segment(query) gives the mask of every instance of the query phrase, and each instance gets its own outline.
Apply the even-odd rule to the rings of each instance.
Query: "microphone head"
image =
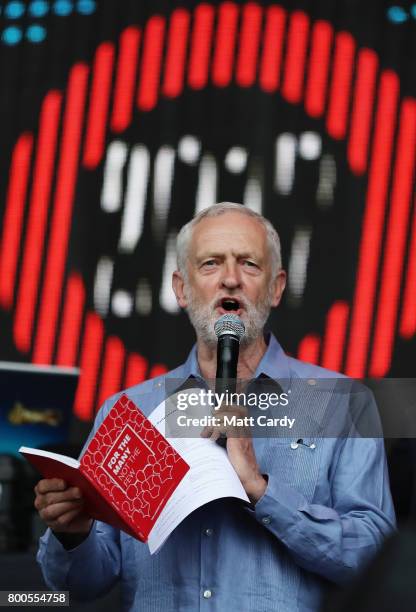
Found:
[[[233,314],[224,314],[217,320],[214,326],[214,330],[216,334],[218,339],[223,336],[228,334],[233,335],[237,337],[239,342],[243,336],[245,332],[245,327],[243,321],[237,315]]]

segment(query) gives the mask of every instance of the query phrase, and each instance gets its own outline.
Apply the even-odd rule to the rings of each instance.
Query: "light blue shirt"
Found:
[[[151,556],[146,545],[103,523],[96,521],[88,537],[74,549],[66,551],[49,529],[41,539],[37,558],[48,586],[53,589],[69,590],[72,596],[81,599],[93,599],[107,592],[118,579],[122,581],[123,610],[151,612],[223,612],[227,610],[239,612],[301,612],[318,611],[327,581],[341,584],[348,580],[374,556],[385,537],[395,529],[394,511],[390,493],[383,439],[350,437],[315,439],[315,449],[301,444],[294,448],[293,439],[272,437],[252,439],[261,473],[269,476],[266,492],[253,509],[238,500],[223,499],[210,503],[194,512],[179,525],[158,553]],[[271,335],[267,349],[254,376],[264,375],[276,380],[319,379],[335,377],[335,373],[288,357]],[[148,415],[164,398],[164,376],[127,389],[127,395]],[[200,378],[195,346],[185,363],[165,376],[184,381],[191,377]],[[115,401],[116,396],[106,401],[96,417],[94,430],[99,426]],[[374,402],[368,392],[368,405]]]

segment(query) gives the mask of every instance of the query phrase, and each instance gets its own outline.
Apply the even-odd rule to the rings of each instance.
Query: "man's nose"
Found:
[[[241,279],[240,272],[238,264],[233,262],[234,263],[229,263],[225,264],[221,281],[223,286],[229,289],[234,289],[239,287],[241,283]]]

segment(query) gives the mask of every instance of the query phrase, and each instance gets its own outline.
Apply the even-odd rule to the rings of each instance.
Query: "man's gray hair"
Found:
[[[271,261],[272,276],[275,276],[282,266],[280,240],[277,232],[269,220],[258,213],[241,204],[226,202],[222,202],[206,208],[199,213],[190,221],[182,227],[177,237],[176,250],[177,248],[177,263],[178,269],[187,279],[187,272],[186,263],[189,253],[190,244],[194,227],[202,220],[206,218],[219,216],[228,212],[237,212],[256,219],[262,224],[266,231]]]

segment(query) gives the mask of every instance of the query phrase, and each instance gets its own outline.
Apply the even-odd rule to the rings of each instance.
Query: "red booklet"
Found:
[[[63,478],[69,485],[79,487],[83,492],[86,510],[92,518],[98,519],[122,530],[143,541],[147,541],[150,532],[158,517],[172,494],[190,468],[187,463],[126,395],[122,395],[112,408],[94,435],[80,461],[54,453],[23,447],[18,450],[47,478]]]

